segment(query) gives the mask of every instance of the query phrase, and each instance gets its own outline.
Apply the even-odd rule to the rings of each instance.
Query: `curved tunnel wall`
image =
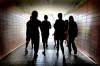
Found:
[[[24,17],[25,18],[23,15],[23,13],[17,11],[11,10],[9,9],[11,8],[6,8],[8,9],[0,9],[0,59],[1,59],[12,51],[19,46],[25,43],[25,38],[24,40],[25,36],[24,33],[25,35],[24,31],[25,33],[25,28],[22,28],[26,26],[24,23],[25,23],[24,19],[25,21]]]
[[[81,51],[82,52],[85,54],[97,63],[100,63],[100,41],[99,43],[100,37],[100,11],[99,13],[100,9],[99,7],[100,5],[99,6],[100,1],[98,0],[88,0],[86,3],[77,10],[74,12],[73,13],[79,27],[79,35],[77,39],[77,45],[78,47]]]

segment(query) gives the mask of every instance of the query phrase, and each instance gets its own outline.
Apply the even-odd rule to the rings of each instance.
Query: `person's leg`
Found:
[[[31,38],[31,42],[32,48],[33,50],[33,44],[34,44]]]
[[[72,38],[70,36],[68,39],[68,49],[70,55],[71,53],[71,48]]]
[[[54,38],[54,44],[55,42],[54,47],[55,49],[56,45],[56,40]]]
[[[63,56],[64,56],[64,52],[63,41],[65,40],[60,40],[60,44]]]
[[[42,38],[43,46],[44,51],[43,52],[44,57],[45,55],[45,38]]]
[[[48,48],[48,39],[49,35],[46,35],[45,40],[46,44],[46,48]]]
[[[31,38],[27,37],[26,40],[25,52],[25,56],[26,55],[28,54],[28,50],[27,49],[30,39]]]
[[[74,40],[75,40],[75,36],[74,38],[73,36],[72,47],[74,51],[74,54],[77,54],[77,50]]]
[[[39,53],[38,52],[39,47],[39,43],[37,42],[35,46],[35,54]]]
[[[29,43],[29,39],[27,42],[26,40],[26,45],[25,49],[27,49]]]
[[[39,37],[36,37],[34,40],[34,59],[36,60],[38,55],[39,43]]]
[[[26,39],[26,47],[25,48],[27,49],[30,39],[31,38],[27,36]]]
[[[59,40],[57,40],[57,55],[58,57],[59,49]]]
[[[26,51],[30,40],[30,39],[28,36],[26,39],[26,44],[25,49]]]
[[[54,41],[55,45],[54,43],[54,49],[56,47],[57,49],[56,42],[56,38],[54,34]]]
[[[45,42],[46,44],[46,48],[48,48],[48,43],[47,38]]]

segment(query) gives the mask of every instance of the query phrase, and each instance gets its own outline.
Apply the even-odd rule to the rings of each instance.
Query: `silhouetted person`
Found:
[[[74,41],[78,34],[78,28],[76,22],[74,20],[73,16],[70,16],[69,19],[69,28],[68,32],[69,36],[68,41],[69,39],[68,46],[69,52],[71,55],[71,45],[73,49],[74,50],[74,54],[77,54],[77,49],[75,45],[75,42]]]
[[[39,47],[39,36],[40,38],[39,33],[39,28],[41,25],[41,24],[40,20],[37,19],[38,15],[38,12],[37,11],[33,11],[32,13],[32,17],[31,21],[32,19],[31,23],[32,22],[30,27],[31,27],[32,30],[31,31],[32,43],[34,43],[34,59],[36,59],[38,55],[37,55]]]
[[[32,38],[32,25],[31,27],[32,23],[32,17],[29,18],[31,19],[27,22],[26,27],[26,43],[25,52],[25,56],[28,52],[27,48],[30,40],[31,40],[32,45],[32,49],[33,49],[33,45]]]
[[[68,20],[65,20],[65,43],[69,42],[68,41]]]
[[[48,16],[46,14],[44,17],[44,20],[41,25],[41,29],[42,33],[41,31],[42,35],[42,39],[44,51],[43,50],[44,57],[45,55],[45,48],[49,47],[48,46],[48,40],[49,34],[49,30],[51,27],[51,25],[49,21],[48,20]]]
[[[56,37],[56,33],[55,30],[53,34],[54,36],[54,44],[55,42],[54,47],[55,48],[57,48],[57,41]]]
[[[58,13],[58,18],[55,23],[54,26],[55,31],[56,35],[57,43],[57,55],[58,57],[59,48],[59,44],[60,44],[63,56],[64,57],[65,57],[64,54],[64,47],[63,46],[64,36],[65,28],[64,30],[65,23],[63,19],[62,21],[62,13]]]

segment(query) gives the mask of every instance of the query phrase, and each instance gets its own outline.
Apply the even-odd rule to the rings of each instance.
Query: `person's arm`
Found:
[[[28,32],[28,21],[26,24],[26,36]]]
[[[76,37],[78,34],[78,27],[76,22],[75,21],[76,29]]]
[[[54,25],[54,29],[56,29],[56,25],[57,19]]]
[[[42,23],[43,22],[39,21],[39,24],[41,32],[42,32]]]
[[[51,29],[51,23],[49,21],[49,29]]]

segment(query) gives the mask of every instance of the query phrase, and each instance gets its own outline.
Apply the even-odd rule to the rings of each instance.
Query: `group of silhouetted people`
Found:
[[[42,52],[45,57],[45,54],[46,56],[45,51],[48,46],[49,31],[50,28],[51,30],[51,24],[48,20],[48,16],[46,15],[44,15],[44,19],[41,23],[41,21],[37,19],[38,15],[38,12],[37,11],[33,11],[29,21],[27,22],[26,37],[26,41],[25,54],[29,53],[28,52],[27,48],[30,41],[31,39],[32,48],[33,50],[33,44],[34,46],[34,58],[32,59],[36,59],[38,55],[39,43],[40,40],[38,39],[40,38],[39,33],[39,27],[41,31],[42,40],[44,51]],[[58,18],[55,22],[54,27],[55,31],[54,32],[54,39],[56,44],[55,45],[57,48],[57,57],[59,54],[59,44],[60,46],[62,51],[63,57],[65,57],[64,53],[64,49],[63,44],[64,40],[67,40],[67,44],[69,52],[70,55],[71,53],[71,48],[73,48],[74,52],[74,54],[77,54],[77,48],[76,48],[74,40],[75,40],[75,36],[76,38],[78,34],[78,28],[76,22],[74,20],[73,16],[71,16],[70,15],[69,20],[65,20],[65,22],[62,18],[62,13],[58,13]]]

